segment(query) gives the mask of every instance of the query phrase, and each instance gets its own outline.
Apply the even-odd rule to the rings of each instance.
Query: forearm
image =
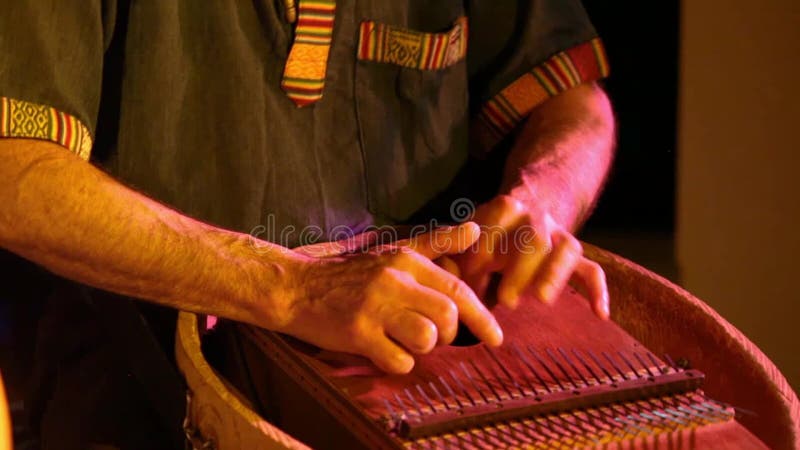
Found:
[[[214,314],[265,326],[271,318],[261,316],[266,308],[256,307],[255,302],[270,302],[270,298],[256,298],[247,275],[253,273],[253,265],[258,263],[260,279],[280,285],[281,265],[291,257],[284,251],[267,252],[256,259],[248,236],[213,227],[182,215],[127,188],[96,168],[56,145],[40,141],[0,139],[0,205],[0,245],[64,277],[107,290],[148,300],[181,309]]]
[[[585,220],[594,204],[607,174],[613,156],[614,120],[609,101],[601,89],[594,84],[585,84],[569,90],[547,101],[533,111],[527,120],[507,160],[501,193],[511,195],[537,210],[545,209],[563,226],[573,230]]]

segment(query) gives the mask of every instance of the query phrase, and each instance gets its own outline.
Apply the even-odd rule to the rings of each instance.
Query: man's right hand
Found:
[[[326,349],[368,356],[378,368],[391,373],[408,373],[414,366],[413,355],[430,352],[437,344],[448,344],[455,338],[459,319],[480,339],[490,345],[496,346],[502,343],[502,332],[494,318],[469,287],[457,277],[437,266],[432,260],[440,256],[460,253],[471,246],[479,236],[479,228],[473,223],[435,231],[390,245],[379,246],[362,252],[323,257],[297,255],[296,263],[287,266],[285,303],[271,306],[271,315],[280,323],[270,324],[272,329],[289,334]],[[284,312],[277,317],[273,314],[278,310]]]

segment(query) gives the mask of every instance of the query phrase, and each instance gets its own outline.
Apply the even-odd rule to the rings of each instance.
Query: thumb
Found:
[[[413,250],[430,259],[435,259],[443,255],[459,254],[470,248],[476,242],[480,236],[480,228],[475,222],[465,222],[457,226],[440,227],[429,232],[397,242],[397,245],[406,248]]]

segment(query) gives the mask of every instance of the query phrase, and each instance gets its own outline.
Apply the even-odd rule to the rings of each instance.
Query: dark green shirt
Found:
[[[404,220],[448,184],[470,154],[486,152],[538,102],[573,85],[606,75],[601,47],[578,0],[497,1],[487,0],[338,1],[323,97],[318,103],[297,109],[279,86],[293,37],[293,26],[286,21],[282,1],[44,0],[14,1],[0,13],[0,93],[6,113],[0,117],[0,135],[50,138],[86,155],[93,141],[92,160],[129,185],[196,218],[289,245],[297,243],[298,234],[280,237],[278,230],[315,225],[326,231],[341,225],[357,231],[369,225]],[[420,69],[394,61],[359,59],[359,29],[364,21],[422,33],[447,33],[462,16],[468,17],[468,52],[448,67]],[[525,77],[532,81],[528,99],[504,101],[502,90]]]

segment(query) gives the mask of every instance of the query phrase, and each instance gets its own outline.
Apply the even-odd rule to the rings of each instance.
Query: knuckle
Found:
[[[438,331],[434,324],[426,321],[419,328],[414,345],[416,346],[416,350],[423,352],[428,352],[434,347],[438,338]]]
[[[602,268],[597,262],[590,260],[586,259],[586,263],[588,270],[588,272],[594,276],[604,277],[604,272]]]
[[[582,255],[583,253],[583,248],[579,240],[572,235],[571,234],[567,234],[564,241],[564,245],[568,251],[575,254]]]

